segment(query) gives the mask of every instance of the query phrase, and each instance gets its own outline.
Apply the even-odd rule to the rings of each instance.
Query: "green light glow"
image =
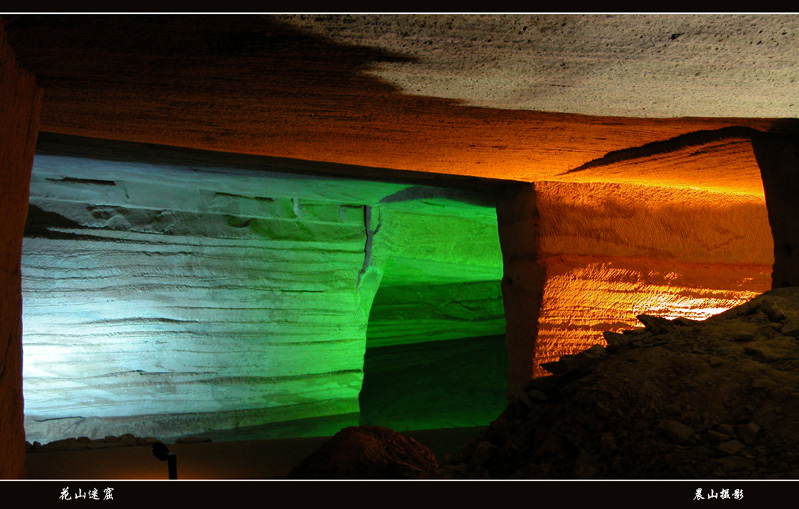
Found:
[[[499,283],[502,271],[494,208],[453,199],[449,191],[394,184],[348,181],[271,173],[115,161],[39,154],[35,161],[31,189],[31,210],[23,252],[24,383],[27,439],[45,442],[71,436],[139,435],[168,437],[257,427],[295,436],[319,434],[326,420],[336,426],[357,424],[367,345],[376,351],[385,346],[437,342],[442,346],[460,338],[495,337],[505,332]],[[423,359],[429,377],[443,374]],[[436,417],[426,424],[437,427],[442,421]]]

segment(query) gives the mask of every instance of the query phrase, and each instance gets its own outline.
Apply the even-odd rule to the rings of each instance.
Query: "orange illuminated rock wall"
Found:
[[[636,314],[702,319],[732,307],[770,288],[773,243],[763,196],[624,184],[541,182],[518,191],[515,208],[510,201],[499,205],[500,233],[506,258],[505,300],[506,314],[521,317],[520,326],[509,326],[506,339],[511,357],[526,349],[532,360],[518,359],[511,366],[511,385],[522,383],[527,377],[547,374],[541,364],[604,342],[602,331],[626,329],[637,324]],[[538,298],[540,307],[534,310]]]

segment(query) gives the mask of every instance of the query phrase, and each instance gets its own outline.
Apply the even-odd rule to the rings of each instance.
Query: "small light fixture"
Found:
[[[176,458],[175,453],[171,453],[166,445],[161,442],[156,442],[152,447],[153,455],[159,460],[168,462],[169,479],[177,479]]]

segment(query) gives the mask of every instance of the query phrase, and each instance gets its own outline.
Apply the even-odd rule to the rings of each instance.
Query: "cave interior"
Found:
[[[224,16],[3,15],[0,43],[2,175],[3,246],[1,335],[3,344],[1,477],[24,477],[25,441],[44,443],[78,437],[96,440],[128,433],[173,442],[178,439],[240,440],[329,436],[345,426],[378,425],[402,431],[485,427],[502,411],[507,398],[533,377],[547,376],[543,364],[605,342],[601,333],[632,328],[639,314],[702,320],[771,289],[797,284],[795,204],[799,183],[793,80],[783,80],[784,59],[799,47],[790,36],[799,30],[795,16],[595,16],[576,15],[258,15]],[[726,61],[742,44],[714,48],[717,60],[707,61],[707,33],[723,34],[744,27],[787,37],[743,87],[772,76],[773,95],[748,102],[735,87],[718,88]],[[678,74],[665,92],[651,83],[652,96],[629,95],[637,79]],[[517,69],[526,76],[538,71],[560,85],[525,82],[503,96]],[[471,41],[470,58],[490,63],[484,72],[451,41]],[[697,66],[708,71],[702,81],[682,75]],[[628,62],[630,75],[622,79],[613,62]],[[538,60],[522,57],[535,47]],[[597,49],[600,34],[611,42]]]

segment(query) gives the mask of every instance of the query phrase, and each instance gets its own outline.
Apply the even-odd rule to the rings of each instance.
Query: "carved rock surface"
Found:
[[[47,90],[42,122],[45,131],[204,149],[438,173],[499,177],[530,182],[556,179],[564,172],[611,152],[696,131],[746,125],[766,131],[778,123],[756,117],[775,116],[783,105],[791,118],[794,68],[793,16],[769,17],[619,15],[542,17],[538,14],[496,17],[436,15],[440,23],[425,16],[178,16],[22,16],[9,18],[8,34],[15,49]],[[760,177],[734,159],[721,180],[705,166],[689,172],[673,170],[674,164],[665,164],[657,179],[710,189],[740,179],[744,188],[760,184]],[[626,176],[639,182],[650,179],[636,165]],[[739,59],[740,68],[731,67],[728,58]]]
[[[703,319],[747,301],[771,287],[771,267],[774,257],[768,216],[763,196],[596,182],[581,183],[541,182],[519,192],[515,202],[498,208],[507,279],[513,283],[503,288],[509,326],[506,338],[518,357],[532,357],[532,367],[522,366],[516,379],[529,379],[529,373],[545,374],[539,365],[602,343],[602,331],[620,331],[635,325],[640,314],[671,318]],[[642,166],[658,164],[658,158],[650,155],[637,161]],[[698,156],[708,167],[719,163],[704,156]]]
[[[259,426],[293,426],[290,434],[322,436],[357,423],[370,309],[379,287],[387,289],[373,320],[377,344],[387,329],[407,342],[502,334],[501,296],[497,290],[501,267],[494,208],[472,203],[453,190],[279,173],[262,160],[204,154],[201,162],[185,151],[58,139],[41,142],[34,166],[23,258],[26,428],[29,440],[43,442],[81,436],[96,438],[127,433],[170,438]],[[403,307],[402,297],[421,293],[426,297]],[[310,431],[292,423],[313,421]]]

